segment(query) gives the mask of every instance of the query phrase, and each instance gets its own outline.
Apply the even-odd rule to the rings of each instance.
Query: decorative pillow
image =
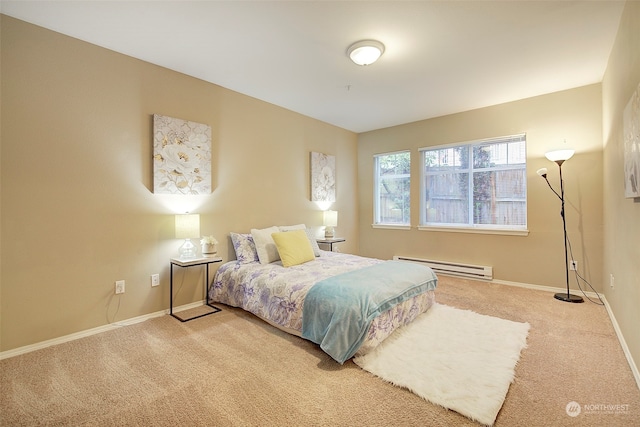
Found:
[[[293,230],[286,232],[278,232],[271,234],[276,246],[284,267],[288,267],[301,264],[316,259],[305,230]]]
[[[247,263],[258,262],[259,260],[253,238],[251,234],[242,234],[231,232],[230,235],[235,252],[237,261],[241,263]]]
[[[280,231],[283,232],[297,230],[305,230],[312,248],[315,256],[320,256],[320,249],[316,240],[313,230],[307,228],[305,224],[297,224],[299,225],[287,226],[279,226]]]
[[[251,229],[251,234],[253,238],[260,263],[263,264],[268,264],[280,260],[280,257],[274,241],[271,235],[280,231],[276,225],[265,229]]]
[[[316,240],[315,234],[313,230],[309,228],[305,228],[305,232],[311,245],[313,252],[316,257],[320,256],[320,249],[318,244]]]

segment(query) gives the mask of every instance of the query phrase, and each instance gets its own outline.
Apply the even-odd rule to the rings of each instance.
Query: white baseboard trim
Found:
[[[517,282],[507,281],[494,279],[489,282],[493,283],[502,284],[504,285],[520,287],[531,289],[538,290],[555,293],[561,293],[566,292],[566,288],[561,288],[539,285]],[[584,292],[588,297],[593,298],[598,298],[598,294],[594,292]],[[584,293],[579,290],[570,289],[570,292],[577,295]],[[600,296],[602,299],[603,297],[601,294]]]
[[[52,339],[21,347],[5,351],[0,353],[0,360],[5,359],[45,348],[67,342],[127,326],[142,322],[147,320],[169,314],[169,309],[159,311],[98,327]],[[205,301],[203,300],[176,307],[174,307],[174,313],[198,307],[204,305]]]
[[[640,390],[640,371],[633,358],[613,312],[609,304],[604,295],[593,292],[585,292],[586,295],[592,298],[598,298],[598,294],[604,305],[613,326],[622,349],[629,364],[629,365],[638,387]],[[514,282],[499,280],[491,280],[492,283],[521,287],[555,293],[561,292],[565,292],[567,288],[557,288],[545,286]],[[575,290],[570,290],[577,294],[579,293]]]
[[[637,385],[640,390],[640,372],[632,356],[622,333],[620,329],[614,314],[612,311],[608,302],[604,296],[602,298],[605,304],[606,309],[612,322],[614,329],[621,345],[637,384]]]

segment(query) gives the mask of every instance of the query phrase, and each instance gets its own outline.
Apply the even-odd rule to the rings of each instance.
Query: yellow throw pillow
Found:
[[[288,267],[301,264],[315,259],[315,256],[309,240],[306,234],[305,230],[294,230],[290,231],[273,233],[272,236],[284,267]]]

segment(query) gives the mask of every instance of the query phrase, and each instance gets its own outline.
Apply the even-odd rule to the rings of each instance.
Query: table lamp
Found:
[[[196,246],[191,242],[191,238],[199,238],[200,234],[200,219],[198,214],[180,214],[175,216],[175,237],[181,239],[186,239],[179,249],[179,258],[183,260],[192,259],[196,258],[197,254]]]
[[[324,211],[323,222],[325,229],[325,238],[334,238],[334,227],[336,227],[338,223],[338,215],[337,211],[329,210]]]

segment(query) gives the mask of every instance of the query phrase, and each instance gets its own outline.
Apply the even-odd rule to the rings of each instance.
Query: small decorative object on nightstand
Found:
[[[336,242],[337,243],[345,242],[347,240],[344,238],[327,238],[323,239],[316,239],[317,243],[329,245],[331,251],[333,252],[333,246]]]
[[[182,322],[188,321],[215,313],[221,311],[221,309],[210,304],[209,299],[210,282],[209,281],[209,265],[213,263],[222,262],[222,257],[204,257],[202,258],[197,258],[186,260],[175,258],[171,258],[170,263],[170,315]],[[189,318],[183,318],[173,313],[173,265],[185,268],[202,265],[206,265],[205,284],[205,305],[213,309],[214,310]]]

